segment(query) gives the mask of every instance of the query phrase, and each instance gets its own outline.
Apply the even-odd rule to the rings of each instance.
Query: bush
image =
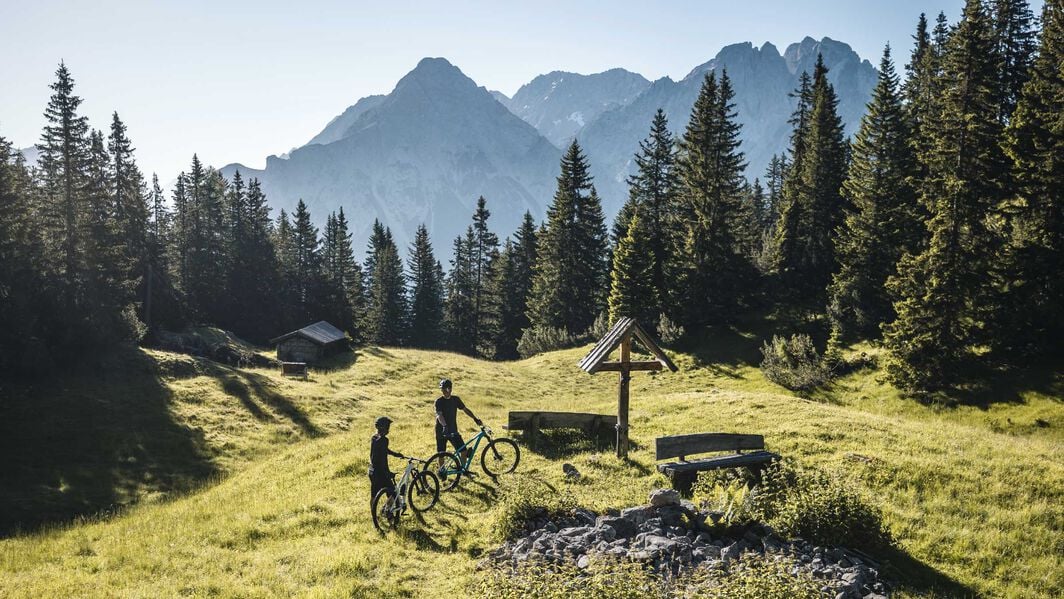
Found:
[[[606,335],[609,331],[613,323],[609,319],[608,315],[606,311],[602,311],[596,318],[595,320],[583,336],[589,340],[596,341]]]
[[[509,599],[525,599],[529,597],[540,599],[640,599],[648,597],[666,597],[665,585],[660,578],[648,571],[639,563],[598,557],[591,560],[587,570],[582,570],[571,564],[551,565],[536,561],[524,562],[515,570],[504,568],[490,568],[474,583],[473,596]]]
[[[770,342],[765,342],[762,347],[763,360],[760,367],[766,378],[788,389],[796,391],[809,391],[826,383],[831,377],[831,370],[817,352],[810,337],[804,334],[795,334],[788,339],[775,335]]]
[[[696,572],[694,579],[687,582],[687,588],[674,591],[673,597],[705,599],[814,599],[824,597],[820,583],[803,569],[792,575],[792,563],[785,560],[778,561],[755,553],[748,553],[723,572]]]
[[[658,335],[661,342],[665,345],[672,345],[679,341],[684,336],[685,332],[684,328],[678,324],[670,320],[665,314],[661,314],[658,326]]]
[[[544,352],[573,347],[579,344],[580,339],[568,333],[564,328],[544,327],[531,327],[524,330],[518,345],[518,353],[525,358]]]
[[[545,484],[525,477],[508,480],[502,489],[501,497],[497,504],[494,531],[503,540],[511,540],[520,536],[525,530],[525,524],[535,518],[543,516],[552,517],[569,515],[576,506],[575,500],[568,489],[562,492],[555,491]]]

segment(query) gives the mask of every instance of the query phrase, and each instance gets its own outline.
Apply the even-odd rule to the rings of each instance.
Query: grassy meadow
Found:
[[[392,448],[423,457],[433,452],[432,405],[439,377],[455,380],[455,393],[499,433],[511,408],[610,412],[615,409],[616,374],[589,375],[575,368],[587,346],[508,363],[481,361],[449,353],[368,347],[305,380],[284,380],[273,370],[232,368],[178,354],[132,349],[105,360],[106,368],[29,386],[7,386],[0,392],[0,447],[5,453],[0,490],[0,597],[88,596],[125,597],[217,596],[264,597],[463,596],[475,578],[479,557],[497,545],[495,502],[508,486],[483,477],[465,481],[422,519],[408,515],[401,533],[382,537],[372,527],[368,509],[367,446],[375,416],[392,416]],[[650,489],[668,484],[654,469],[654,436],[713,430],[762,433],[771,449],[802,462],[837,471],[854,481],[884,513],[898,550],[879,556],[902,583],[902,596],[1053,597],[1064,593],[1064,412],[1060,378],[1049,377],[1039,388],[1014,390],[982,406],[933,408],[902,399],[869,368],[844,375],[829,389],[803,399],[765,380],[757,369],[757,337],[721,330],[711,345],[674,355],[679,373],[633,374],[631,424],[634,451],[628,463],[613,458],[610,448],[573,435],[555,434],[536,451],[524,446],[516,478],[540,481],[594,509],[642,504]],[[567,460],[584,474],[577,483],[566,482],[560,465]],[[460,415],[466,433],[473,424]]]

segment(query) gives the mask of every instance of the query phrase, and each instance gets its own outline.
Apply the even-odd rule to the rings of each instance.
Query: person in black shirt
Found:
[[[371,438],[370,453],[370,463],[368,473],[371,484],[370,500],[374,497],[379,490],[386,489],[390,497],[395,496],[394,483],[395,474],[390,471],[388,464],[388,454],[400,458],[405,458],[404,454],[389,449],[389,440],[387,436],[390,429],[391,419],[382,415],[375,422],[377,433]]]
[[[449,440],[457,451],[464,443],[456,423],[457,412],[460,408],[479,426],[483,426],[482,421],[474,415],[470,409],[466,407],[459,397],[452,394],[452,382],[448,379],[442,379],[439,384],[442,395],[435,400],[435,425],[437,452],[445,451]]]

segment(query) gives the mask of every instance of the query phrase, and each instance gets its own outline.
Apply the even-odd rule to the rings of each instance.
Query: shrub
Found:
[[[494,529],[497,535],[504,540],[512,540],[525,531],[525,524],[536,517],[544,516],[551,517],[567,515],[576,507],[576,502],[569,489],[562,492],[554,491],[547,485],[533,479],[523,477],[509,480],[503,487],[501,497],[496,506],[496,519]]]
[[[518,351],[522,357],[526,358],[544,352],[567,348],[576,346],[579,342],[578,338],[568,333],[564,328],[544,327],[531,327],[524,330],[518,345]]]
[[[699,478],[692,490],[692,499],[702,509],[719,514],[719,520],[715,519],[714,523],[726,527],[750,522],[753,518],[751,512],[752,501],[753,495],[748,485],[743,481],[738,479],[727,482],[712,481]]]
[[[679,341],[686,332],[683,327],[669,319],[665,314],[661,314],[658,326],[658,335],[661,342],[666,345],[672,345]]]
[[[610,329],[613,323],[610,322],[608,315],[606,311],[602,311],[596,318],[595,320],[583,336],[584,337],[591,340],[597,340],[604,336]]]
[[[817,352],[810,337],[804,334],[796,334],[787,339],[775,334],[770,342],[765,342],[762,347],[763,360],[760,367],[766,378],[788,389],[796,391],[809,391],[826,383],[831,377],[831,370]]]
[[[507,568],[490,568],[474,583],[473,596],[509,599],[525,599],[529,597],[540,599],[640,599],[648,597],[666,597],[665,588],[662,580],[638,563],[597,557],[592,559],[587,569],[580,569],[571,564],[551,565],[536,561],[526,561],[514,570]]]
[[[786,560],[777,560],[754,553],[748,553],[723,571],[696,571],[694,576],[681,588],[674,590],[672,597],[699,599],[814,599],[823,597],[824,593],[820,590],[822,585],[804,569],[792,574],[793,564]]]

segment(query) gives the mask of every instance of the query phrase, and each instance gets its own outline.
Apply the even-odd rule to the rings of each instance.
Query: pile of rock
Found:
[[[648,506],[639,506],[600,515],[578,508],[566,517],[552,519],[542,512],[527,523],[525,536],[506,543],[488,555],[483,565],[518,567],[522,561],[537,559],[559,564],[569,563],[586,569],[595,554],[643,563],[656,572],[669,576],[681,575],[689,568],[724,568],[752,552],[786,563],[794,575],[804,571],[823,583],[822,590],[838,599],[858,598],[877,599],[888,595],[888,586],[880,579],[878,565],[868,556],[852,549],[819,547],[800,539],[788,540],[778,537],[770,527],[760,524],[725,527],[706,524],[716,522],[720,514],[701,512],[671,489],[652,491]]]

